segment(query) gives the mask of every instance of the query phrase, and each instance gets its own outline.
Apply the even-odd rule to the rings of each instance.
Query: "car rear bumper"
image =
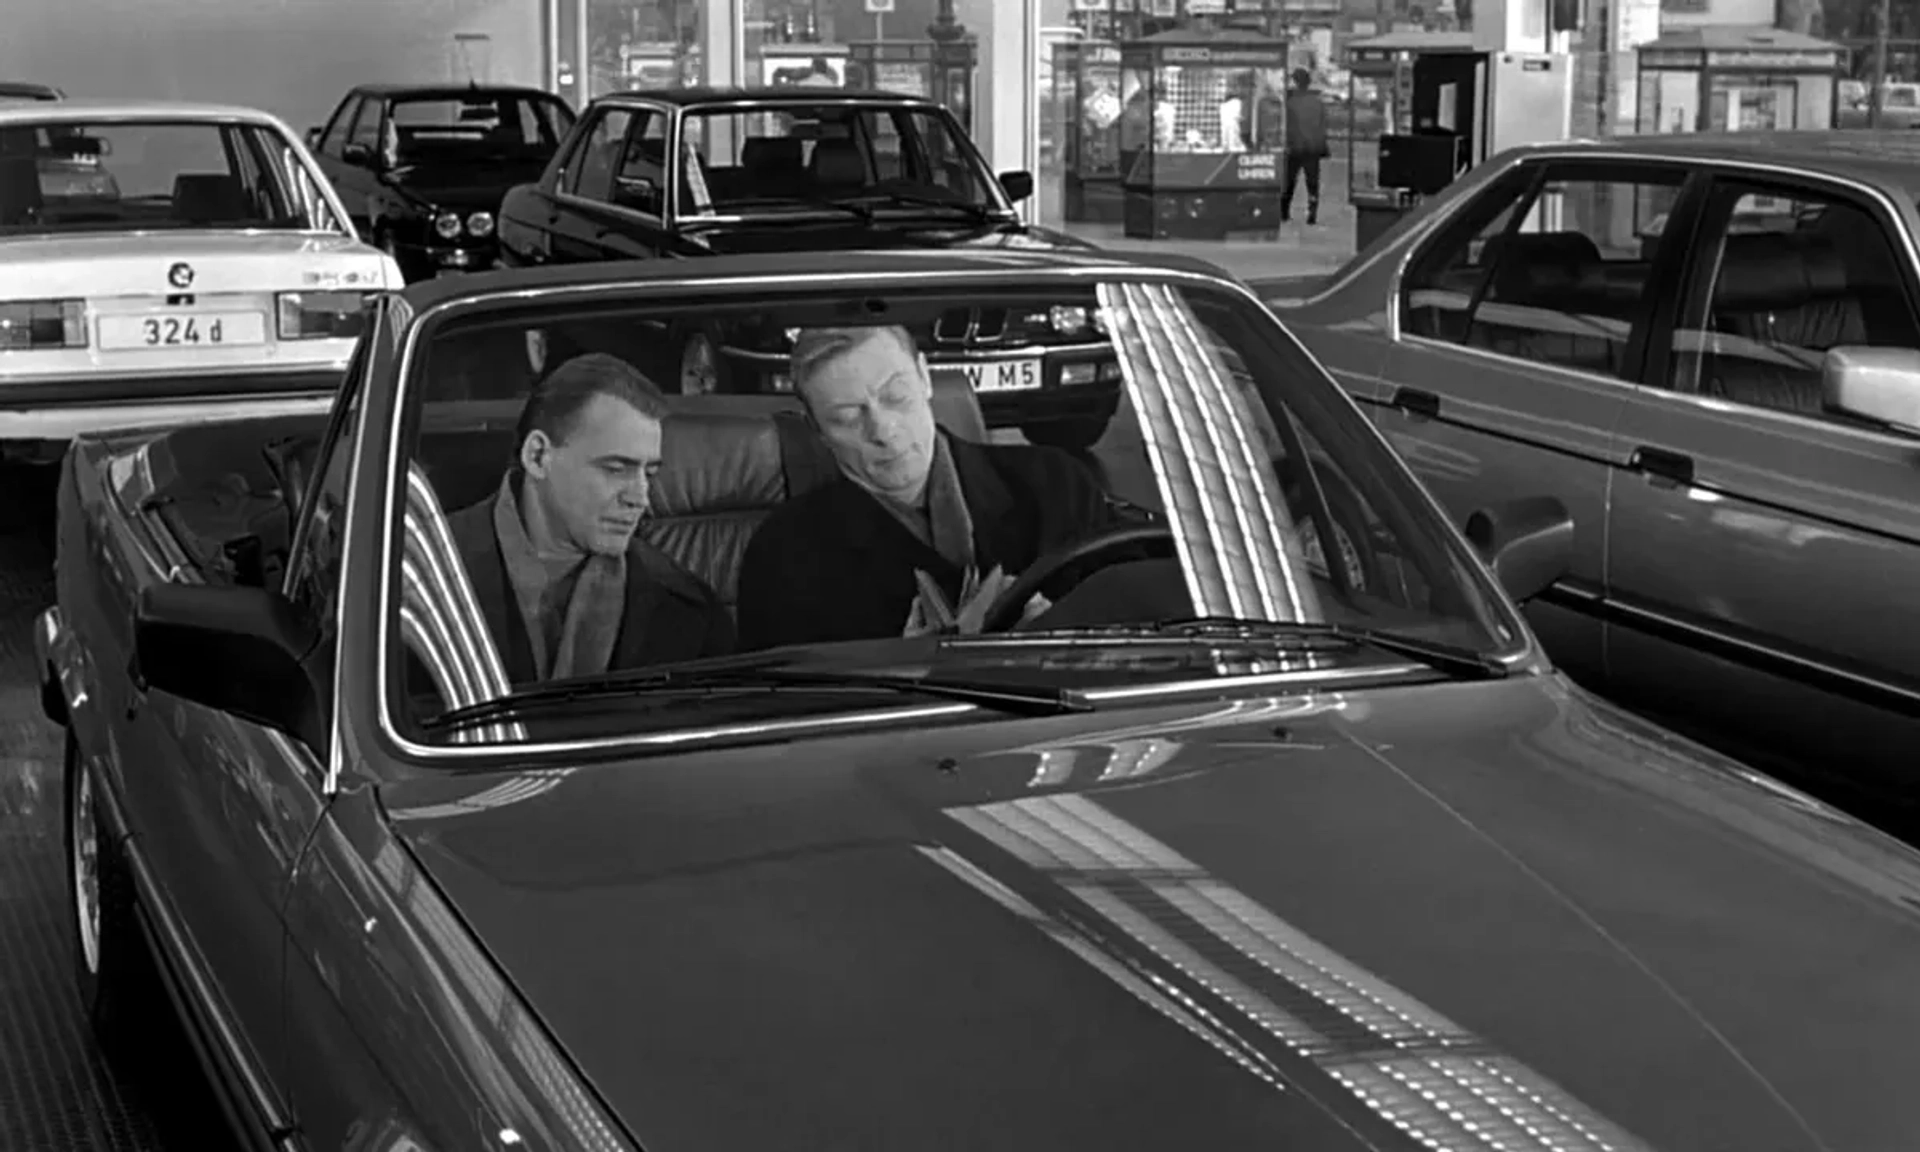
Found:
[[[76,435],[231,420],[328,412],[343,374],[336,368],[271,373],[197,374],[163,378],[130,377],[0,381],[0,442],[9,443],[9,455],[56,459]],[[26,445],[42,445],[37,453]]]

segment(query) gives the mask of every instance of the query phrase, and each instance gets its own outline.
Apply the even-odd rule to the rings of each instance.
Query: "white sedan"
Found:
[[[74,434],[215,419],[325,411],[356,341],[367,296],[404,285],[393,259],[362,241],[303,143],[281,120],[259,110],[187,104],[62,101],[0,107],[0,447],[8,458],[56,458]]]

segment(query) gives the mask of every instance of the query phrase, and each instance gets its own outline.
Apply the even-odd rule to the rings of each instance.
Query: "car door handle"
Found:
[[[1438,417],[1440,410],[1440,399],[1437,395],[1423,390],[1405,387],[1400,387],[1395,390],[1391,400],[1391,405],[1413,416],[1431,419]]]
[[[1629,458],[1629,467],[1654,479],[1665,480],[1680,485],[1692,485],[1694,477],[1694,462],[1690,456],[1662,449],[1643,446],[1635,449]]]

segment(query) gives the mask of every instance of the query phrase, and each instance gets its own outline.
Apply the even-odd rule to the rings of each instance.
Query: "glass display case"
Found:
[[[1379,161],[1381,136],[1414,132],[1415,64],[1424,57],[1446,56],[1470,59],[1478,56],[1470,32],[1398,32],[1349,42],[1345,56],[1349,78],[1344,123],[1336,117],[1333,131],[1344,138],[1331,140],[1335,156],[1344,156],[1349,199],[1355,214],[1356,252],[1364,249],[1418,201],[1411,189],[1381,186]]]
[[[978,47],[975,40],[967,36],[948,43],[931,39],[864,41],[851,43],[844,75],[846,87],[896,93],[935,99],[950,110],[971,133],[971,101],[973,77],[977,65]]]
[[[1063,90],[1065,104],[1061,142],[1061,157],[1064,169],[1063,213],[1066,221],[1117,224],[1122,220],[1120,141],[1122,52],[1119,43],[1089,40],[1056,44],[1054,51],[1054,83]]]
[[[1119,143],[1124,233],[1130,238],[1220,238],[1243,230],[1277,233],[1280,221],[1287,42],[1238,29],[1187,30],[1183,28],[1121,45]]]
[[[1822,130],[1837,127],[1840,102],[1838,98],[1846,51],[1841,45],[1781,30],[1719,27],[1705,27],[1671,32],[1637,49],[1639,84],[1635,130],[1645,135],[1700,131]]]

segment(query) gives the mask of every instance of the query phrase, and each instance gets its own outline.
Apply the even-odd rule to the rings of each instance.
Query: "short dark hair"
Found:
[[[1299,68],[1291,72],[1291,77],[1296,87],[1303,89],[1307,88],[1312,84],[1313,76],[1309,69]]]
[[[515,454],[523,448],[529,435],[538,429],[558,444],[571,432],[581,411],[596,397],[603,395],[627,404],[651,419],[664,421],[669,411],[665,396],[655,383],[631,364],[607,353],[591,353],[572,357],[555,367],[534,386],[523,408],[516,429]]]

